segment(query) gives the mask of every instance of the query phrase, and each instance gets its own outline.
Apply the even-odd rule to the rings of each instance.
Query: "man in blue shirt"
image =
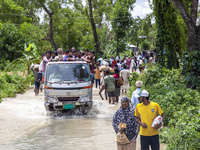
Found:
[[[132,96],[131,101],[133,109],[135,110],[136,106],[139,102],[138,98],[141,97],[139,95],[141,94],[142,90],[141,88],[143,83],[141,82],[143,81],[136,81],[136,85],[137,89],[132,93]]]
[[[68,51],[68,55],[65,55],[63,59],[65,61],[75,61],[76,59],[74,55],[72,55],[72,50],[70,49],[71,50],[66,50]]]

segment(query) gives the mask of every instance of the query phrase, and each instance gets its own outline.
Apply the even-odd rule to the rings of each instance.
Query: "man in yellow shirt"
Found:
[[[94,69],[95,75],[96,87],[96,89],[98,84],[99,86],[99,90],[100,88],[100,78],[101,80],[100,73],[99,64],[97,62],[96,67],[95,71]]]
[[[140,136],[141,146],[141,150],[149,150],[149,145],[151,145],[151,149],[154,150],[159,150],[160,145],[159,142],[159,134],[158,130],[162,125],[162,123],[157,125],[154,127],[152,127],[152,124],[154,120],[158,115],[162,116],[162,121],[164,121],[165,116],[163,113],[163,112],[158,103],[153,102],[149,100],[149,94],[146,90],[142,90],[141,94],[139,96],[139,104],[137,104],[135,111],[136,120],[137,122],[140,126]]]

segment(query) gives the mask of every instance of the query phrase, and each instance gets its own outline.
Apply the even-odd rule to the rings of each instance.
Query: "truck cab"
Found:
[[[91,81],[90,68],[88,63],[83,61],[65,61],[61,62],[50,62],[47,64],[45,73],[44,78],[44,105],[47,111],[48,110],[52,111],[59,110],[71,110],[82,107],[87,108],[92,108],[92,88],[93,86]]]

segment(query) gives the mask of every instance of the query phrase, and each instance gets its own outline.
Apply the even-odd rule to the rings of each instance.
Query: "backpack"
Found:
[[[124,82],[123,81],[121,76],[119,76],[119,80],[117,82],[117,86],[122,86]]]

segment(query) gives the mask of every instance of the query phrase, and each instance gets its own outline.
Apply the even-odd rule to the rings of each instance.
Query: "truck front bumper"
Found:
[[[93,102],[91,101],[84,102],[80,102],[76,101],[78,102],[72,102],[68,103],[66,102],[50,103],[45,102],[44,105],[47,111],[48,110],[53,111],[62,110],[60,111],[70,109],[72,110],[80,107],[88,107],[90,110],[92,107]],[[69,108],[68,108],[64,106],[68,106],[67,105],[71,107]]]

